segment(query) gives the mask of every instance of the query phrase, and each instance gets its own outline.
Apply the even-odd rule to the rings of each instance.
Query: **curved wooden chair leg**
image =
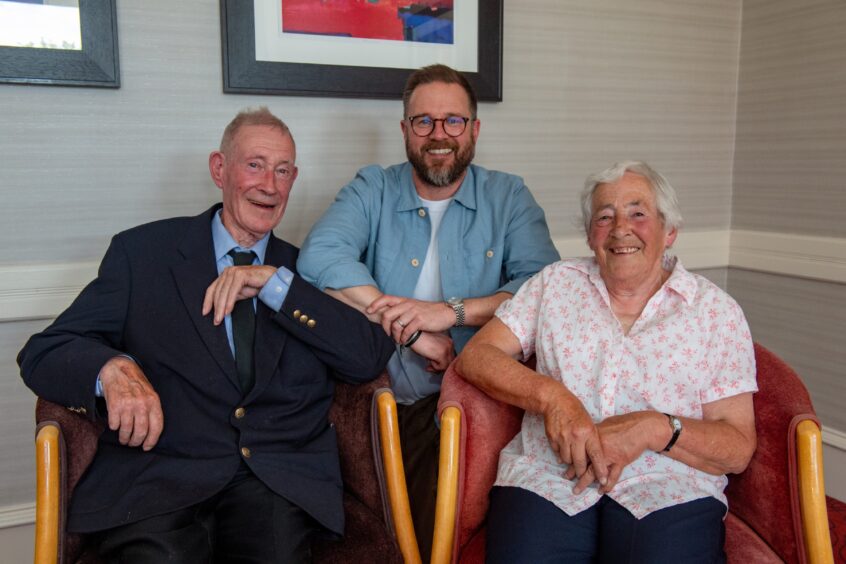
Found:
[[[385,483],[389,502],[390,514],[400,551],[406,564],[421,564],[419,548],[414,530],[403,464],[396,404],[393,394],[388,388],[375,391],[375,399],[378,417],[378,433]]]

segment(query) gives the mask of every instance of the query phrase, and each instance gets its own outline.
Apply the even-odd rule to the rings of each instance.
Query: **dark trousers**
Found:
[[[725,506],[714,498],[704,498],[656,511],[639,520],[610,497],[605,496],[593,507],[573,516],[569,516],[549,501],[527,490],[511,487],[496,487],[491,490],[487,530],[486,559],[488,563],[527,564],[551,563],[650,564],[724,563],[725,530],[723,520]]]
[[[439,394],[434,394],[409,405],[398,404],[397,412],[403,461],[414,528],[423,562],[430,562],[435,516],[440,440],[440,433],[435,420]]]
[[[270,490],[243,465],[237,475],[224,490],[207,500],[191,507],[146,519],[99,533],[100,553],[110,563],[133,564],[157,564],[168,562],[183,564],[206,563],[256,564],[311,563],[311,539],[314,533],[325,530],[302,509]]]

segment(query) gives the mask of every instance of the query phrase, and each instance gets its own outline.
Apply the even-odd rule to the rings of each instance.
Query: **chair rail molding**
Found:
[[[681,259],[686,269],[724,268],[729,265],[729,246],[731,235],[730,230],[696,231],[689,231],[681,230],[672,249],[672,253]],[[584,237],[571,237],[569,238],[558,238],[553,241],[562,258],[586,256],[592,254]]]
[[[682,231],[672,249],[688,269],[724,268],[731,267],[752,270],[793,277],[807,278],[846,284],[846,239],[814,236],[740,230]],[[19,264],[0,266],[0,322],[33,319],[48,319],[54,317],[69,305],[82,288],[96,276],[98,262]],[[562,257],[588,256],[590,251],[583,237],[564,237],[555,239],[554,243]]]
[[[0,322],[37,319],[48,319],[56,316],[68,306],[90,280],[96,276],[98,263],[94,262],[78,262],[80,263],[28,264],[0,266],[0,318]]]
[[[846,283],[846,239],[771,232],[761,232],[741,230],[731,230],[728,266],[787,276],[816,279],[829,282]]]
[[[35,522],[36,507],[34,502],[30,503],[0,506],[0,529],[4,528],[31,524]]]

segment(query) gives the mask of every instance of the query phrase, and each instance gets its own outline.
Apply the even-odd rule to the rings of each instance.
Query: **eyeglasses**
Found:
[[[411,129],[417,136],[424,137],[430,135],[433,131],[437,122],[441,122],[444,132],[451,137],[458,137],[465,131],[467,123],[471,120],[471,118],[459,116],[451,115],[441,119],[435,119],[428,115],[418,115],[416,116],[411,116],[407,118],[411,125]]]

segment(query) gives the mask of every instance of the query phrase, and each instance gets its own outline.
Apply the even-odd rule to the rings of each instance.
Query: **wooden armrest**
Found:
[[[50,421],[41,424],[36,434],[36,511],[34,564],[56,564],[58,560],[61,510],[60,502],[61,498],[61,434],[57,423]]]
[[[431,564],[446,564],[451,562],[455,530],[459,475],[459,463],[461,414],[458,408],[451,406],[443,410],[441,421],[440,447],[436,509]]]
[[[796,433],[798,465],[799,493],[803,531],[809,564],[833,564],[833,554],[826,506],[823,471],[821,431],[813,420],[804,420],[797,426]]]
[[[376,399],[382,460],[391,513],[400,551],[406,564],[421,564],[421,558],[412,520],[403,464],[396,404],[393,394],[388,390],[380,390]]]

